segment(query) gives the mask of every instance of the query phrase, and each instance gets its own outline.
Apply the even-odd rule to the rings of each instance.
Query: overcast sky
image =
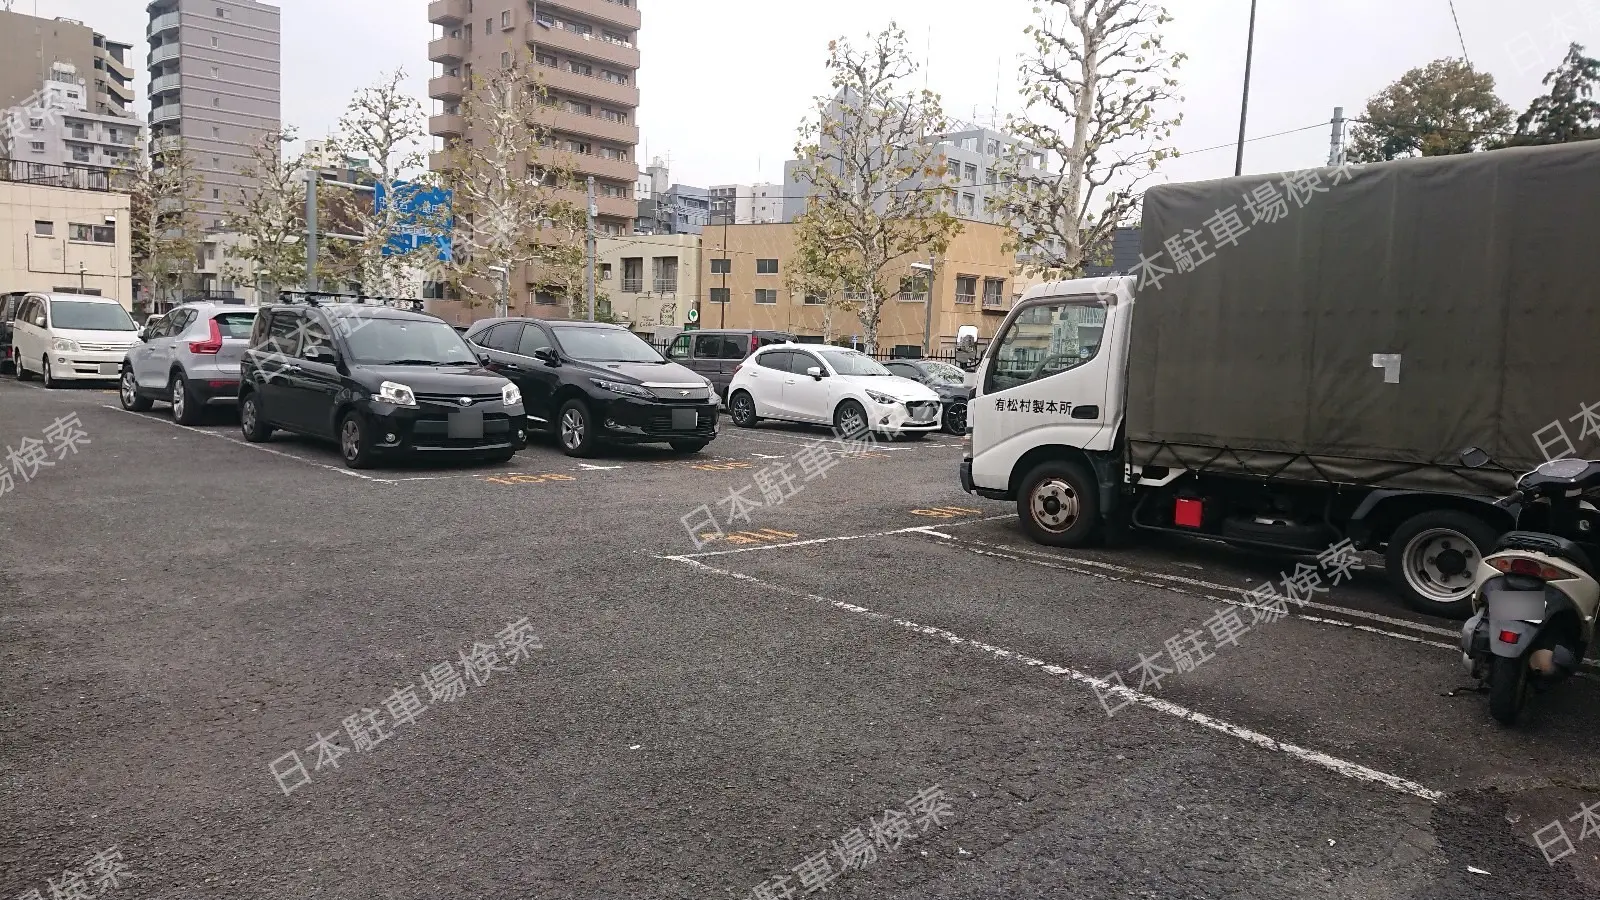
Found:
[[[638,0],[643,15],[639,162],[670,157],[673,181],[694,185],[782,180],[782,161],[792,155],[796,127],[828,84],[824,65],[827,41],[842,34],[856,39],[897,19],[928,66],[927,84],[942,95],[949,115],[984,122],[1017,110],[1015,74],[1035,0],[1000,0],[976,5],[967,0],[808,0],[802,4],[742,0]],[[1298,169],[1326,162],[1333,107],[1358,116],[1368,98],[1412,67],[1466,51],[1473,64],[1496,75],[1499,95],[1520,112],[1540,90],[1539,81],[1574,40],[1600,52],[1600,0],[1455,0],[1461,40],[1447,0],[1259,0],[1248,134],[1256,137],[1322,123],[1322,127],[1247,144],[1246,173]],[[283,115],[305,137],[323,137],[333,128],[352,92],[375,81],[380,72],[404,66],[416,96],[426,101],[426,44],[435,29],[426,22],[426,0],[283,0]],[[1185,152],[1231,144],[1237,135],[1250,0],[1170,0],[1169,46],[1190,56],[1179,73],[1185,100],[1176,145]],[[140,0],[13,0],[17,12],[76,18],[117,39],[134,41],[140,100],[148,87],[144,66],[145,3]],[[1229,146],[1186,155],[1165,165],[1160,177],[1180,181],[1232,175],[1233,149]]]

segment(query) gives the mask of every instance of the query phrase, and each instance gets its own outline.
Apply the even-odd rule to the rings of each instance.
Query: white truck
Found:
[[[1016,504],[1023,528],[1037,542],[1071,548],[1108,536],[1116,542],[1145,531],[1170,532],[1312,557],[1337,544],[1387,552],[1387,570],[1409,603],[1425,612],[1465,619],[1476,563],[1515,521],[1492,500],[1510,492],[1513,478],[1552,455],[1553,428],[1600,401],[1594,341],[1600,333],[1600,256],[1591,245],[1600,223],[1600,142],[1153,187],[1145,196],[1142,264],[1136,275],[1048,283],[1031,288],[1012,309],[978,364],[968,419],[971,446],[959,472],[964,491]],[[1477,471],[1460,465],[1459,451],[1469,445],[1488,450],[1497,464]],[[1564,425],[1571,445],[1587,421]],[[1282,202],[1276,213],[1259,210],[1275,196]]]

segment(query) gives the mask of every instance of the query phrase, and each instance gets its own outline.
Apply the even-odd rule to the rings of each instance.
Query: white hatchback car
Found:
[[[852,435],[870,431],[887,434],[921,435],[939,429],[941,422],[941,400],[933,390],[913,380],[895,375],[863,352],[840,347],[789,343],[768,345],[745,359],[732,375],[727,404],[735,425],[752,428],[762,418],[796,422],[832,425],[839,434]]]
[[[30,293],[22,298],[13,323],[12,344],[14,371],[18,380],[27,380],[36,374],[41,376],[46,387],[53,388],[68,380],[116,380],[120,375],[122,359],[137,342],[137,328],[127,311],[114,299],[90,295]]]

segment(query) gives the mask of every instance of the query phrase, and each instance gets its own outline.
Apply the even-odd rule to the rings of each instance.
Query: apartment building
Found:
[[[635,224],[635,233],[647,235],[660,235],[699,234],[710,221],[712,201],[707,189],[674,183],[664,191],[653,191],[650,198],[638,201],[638,218]]]
[[[91,167],[100,171],[92,176],[104,184],[110,170],[132,165],[143,126],[134,118],[89,112],[91,89],[86,79],[79,76],[73,64],[57,62],[52,64],[51,70],[31,105],[17,106],[5,112],[6,127],[0,130],[0,154],[12,160],[34,165]]]
[[[604,295],[612,318],[650,340],[667,340],[683,326],[685,313],[694,306],[699,291],[701,236],[693,234],[676,234],[603,239],[597,242],[597,293]]]
[[[446,142],[476,140],[458,113],[474,72],[488,72],[524,54],[532,58],[547,95],[543,122],[557,163],[571,169],[580,180],[593,177],[596,185],[597,229],[602,236],[631,235],[637,212],[635,194],[640,175],[634,155],[640,136],[636,118],[640,95],[636,77],[640,62],[637,36],[642,17],[634,0],[433,0],[428,7],[429,21],[440,29],[427,50],[437,69],[429,85],[429,96],[440,103],[440,113],[430,118],[430,133]],[[519,274],[516,293],[532,297],[534,272]],[[441,154],[430,158],[435,170],[444,163]],[[569,198],[582,205],[585,201],[581,193]]]
[[[783,185],[768,183],[757,183],[749,185],[718,185],[710,188],[711,207],[709,224],[713,226],[728,224],[767,224],[783,222]]]
[[[735,225],[706,229],[701,239],[701,267],[698,303],[702,327],[757,328],[788,331],[804,339],[859,345],[864,339],[859,318],[845,296],[836,296],[831,309],[823,297],[798,295],[789,289],[786,276],[794,254],[794,223]],[[953,353],[958,327],[976,325],[982,341],[990,340],[1014,301],[1016,259],[1004,251],[1007,229],[990,223],[968,222],[953,241],[946,254],[935,261],[931,293],[931,350],[935,353]],[[927,276],[910,267],[927,259],[899,259],[891,273],[904,289],[883,306],[877,350],[910,355],[921,352],[930,296]]]
[[[79,21],[65,18],[48,19],[0,9],[0,109],[31,105],[54,64],[70,65],[86,82],[85,110],[94,114],[130,118],[134,115],[134,73],[127,56],[133,45],[111,39]]]
[[[152,150],[171,149],[181,140],[189,156],[191,169],[202,181],[199,211],[202,228],[221,228],[225,214],[250,180],[243,172],[251,166],[253,149],[262,146],[267,136],[281,130],[281,33],[279,8],[256,0],[153,0],[148,4]]]

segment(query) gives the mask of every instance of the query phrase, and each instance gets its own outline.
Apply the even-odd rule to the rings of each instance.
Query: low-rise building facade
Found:
[[[0,161],[0,293],[19,291],[83,293],[114,298],[131,311],[134,302],[131,250],[130,195],[92,186],[91,169]]]

